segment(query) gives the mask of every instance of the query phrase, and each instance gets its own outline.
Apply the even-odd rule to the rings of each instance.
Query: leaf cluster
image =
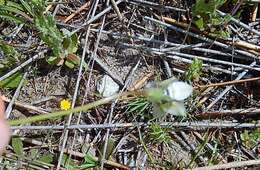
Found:
[[[200,74],[201,76],[202,71],[202,67],[203,65],[202,60],[195,58],[192,62],[185,74],[185,79],[188,81],[192,81],[198,78],[199,78]]]
[[[79,57],[75,55],[77,49],[78,43],[78,39],[76,34],[72,34],[67,30],[60,31],[56,24],[54,17],[49,13],[45,11],[46,7],[46,1],[42,0],[36,0],[28,1],[20,0],[17,2],[11,1],[7,1],[0,3],[0,17],[6,20],[11,21],[17,24],[23,24],[27,26],[35,29],[39,31],[41,40],[51,49],[52,53],[50,57],[46,60],[49,64],[53,64],[60,65],[64,64],[70,68],[72,68],[79,63]]]
[[[15,156],[11,159],[4,157],[3,158],[4,162],[1,167],[1,168],[6,169],[13,169],[15,166],[17,170],[18,169],[24,169],[26,165],[26,169],[30,170],[34,169],[31,167],[47,165],[52,163],[54,155],[50,153],[44,153],[44,154],[39,151],[39,149],[33,148],[25,151],[25,148],[23,142],[20,137],[16,136],[13,136],[11,140],[11,144],[13,151],[15,154]],[[20,161],[24,161],[29,162],[25,165],[20,163]],[[14,162],[12,161],[15,160]]]
[[[157,123],[152,123],[149,127],[149,140],[153,142],[152,143],[160,144],[163,143],[169,144],[171,140],[171,138],[168,132],[169,129],[161,127],[162,126]]]
[[[225,2],[225,0],[196,0],[196,2],[192,7],[192,11],[193,23],[202,31],[208,31],[211,36],[221,37],[224,38],[229,37],[229,33],[228,30],[223,29],[222,25],[230,20],[230,16],[228,15],[224,18],[223,18],[217,13],[217,9],[222,6]]]
[[[13,67],[17,62],[21,61],[24,57],[24,56],[19,53],[15,48],[10,45],[4,43],[0,41],[0,63],[0,74],[3,75],[8,69]],[[7,88],[16,88],[19,84],[22,78],[22,74],[21,72],[17,72],[14,74],[2,81],[0,81],[0,87]]]
[[[258,128],[252,131],[244,130],[244,132],[240,134],[240,137],[242,141],[245,146],[251,149],[256,146],[259,142],[258,140],[260,139],[260,129]],[[256,121],[256,123],[259,123],[260,121],[258,121],[260,120]]]

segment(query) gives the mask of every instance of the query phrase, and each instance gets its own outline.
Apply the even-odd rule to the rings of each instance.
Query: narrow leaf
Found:
[[[23,156],[23,145],[22,140],[18,137],[13,137],[11,142],[12,144],[13,149],[16,154],[21,156],[22,154]]]

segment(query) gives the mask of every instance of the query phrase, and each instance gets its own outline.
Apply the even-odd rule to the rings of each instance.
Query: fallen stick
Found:
[[[240,40],[236,40],[235,42],[229,41],[225,41],[227,44],[236,46],[237,47],[245,48],[246,49],[255,51],[258,55],[260,51],[260,46],[244,41]],[[189,24],[182,22],[180,22],[172,18],[167,17],[163,16],[159,17],[161,16],[155,15],[159,18],[162,18],[165,22],[181,27],[185,29],[189,28]],[[191,26],[190,29],[191,30],[196,33],[200,33],[204,35],[208,36],[212,38],[215,38],[211,36],[210,36],[208,32],[204,31],[200,31],[200,30],[196,28]]]
[[[23,109],[34,111],[38,113],[45,114],[50,113],[46,111],[41,108],[36,107],[28,104],[17,101],[15,101],[14,104],[15,105],[21,108],[25,108]],[[4,96],[0,96],[1,99],[6,102],[9,103],[11,100],[7,98]]]
[[[207,85],[197,86],[196,89],[206,88],[211,87],[222,86],[236,84],[247,82],[255,81],[260,80],[260,77],[255,77],[253,78],[244,79],[240,80],[236,80],[225,82],[211,84]]]
[[[231,163],[221,164],[215,165],[202,167],[196,168],[193,169],[195,170],[215,170],[224,169],[237,168],[242,169],[242,167],[255,166],[260,165],[260,160],[247,160],[249,161],[229,162]]]
[[[92,1],[89,1],[87,2],[79,8],[77,8],[79,9],[67,17],[64,21],[64,23],[66,23],[78,14],[82,11],[90,6],[91,2]]]

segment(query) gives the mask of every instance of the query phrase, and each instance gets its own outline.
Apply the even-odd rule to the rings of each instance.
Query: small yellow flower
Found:
[[[66,99],[62,99],[64,100],[61,100],[60,105],[61,110],[66,110],[70,109],[71,105],[70,101]]]

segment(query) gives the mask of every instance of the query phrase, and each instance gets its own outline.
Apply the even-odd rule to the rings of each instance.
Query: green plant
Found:
[[[99,162],[94,158],[96,157],[94,157],[89,153],[87,153],[84,158],[84,160],[80,166],[79,165],[79,169],[83,170],[85,169],[94,168],[92,169],[97,170],[101,169],[99,167]]]
[[[12,148],[13,146],[13,151],[19,156],[23,156],[23,144],[22,140],[18,137],[12,137],[11,142]]]
[[[151,103],[144,97],[137,97],[130,101],[127,105],[127,110],[125,110],[129,113],[131,113],[143,116],[147,116],[151,107]]]
[[[10,45],[6,44],[2,41],[0,39],[0,51],[3,55],[4,57],[0,59],[0,73],[2,73],[24,58],[24,56],[19,53],[15,48]]]
[[[185,74],[185,79],[188,81],[192,81],[198,79],[202,72],[202,67],[203,65],[202,60],[195,58],[192,62]]]
[[[260,139],[260,129],[257,129],[252,131],[244,130],[244,132],[240,134],[240,137],[244,145],[245,146],[249,148],[253,148],[258,142],[256,141]]]
[[[80,165],[76,164],[68,155],[64,154],[61,161],[61,166],[65,168],[65,169],[72,170],[76,170],[78,169],[83,170],[90,169],[97,170],[101,169],[99,167],[99,162],[92,154],[88,153],[84,156],[84,159]]]
[[[17,62],[21,61],[24,57],[13,47],[7,44],[4,44],[1,40],[0,43],[0,52],[2,52],[3,56],[4,57],[0,59],[0,74],[2,75],[9,69],[13,67]],[[16,88],[19,84],[23,76],[21,72],[16,72],[16,73],[2,81],[0,81],[0,87],[5,88],[10,88],[8,89]]]
[[[208,31],[211,36],[213,36],[225,38],[230,36],[228,30],[223,29],[222,25],[230,20],[230,15],[227,15],[227,16],[223,18],[217,13],[217,9],[222,6],[225,2],[225,0],[196,0],[196,2],[192,7],[192,11],[193,23],[202,31]]]
[[[204,140],[202,142],[196,150],[195,152],[194,150],[194,154],[192,158],[187,166],[188,169],[193,169],[193,166],[195,161],[203,151],[205,147],[209,140],[209,135],[210,135],[208,132],[203,136]]]
[[[74,68],[74,66],[79,64],[79,57],[75,54],[77,50],[78,43],[78,39],[76,33],[72,34],[69,30],[64,29],[60,31],[57,26],[54,17],[47,12],[45,12],[46,1],[42,0],[38,0],[28,1],[20,0],[19,3],[8,1],[4,4],[0,5],[0,15],[1,17],[16,23],[21,23],[25,24],[30,27],[36,28],[40,33],[41,40],[52,50],[52,54],[47,60],[48,64],[53,64],[60,65],[64,64],[70,68]]]
[[[65,154],[63,154],[63,156],[61,160],[61,166],[65,168],[66,169],[70,170],[74,170],[78,169],[78,165],[70,158],[71,157]]]
[[[13,136],[11,140],[11,145],[13,149],[14,155],[12,155],[11,160],[9,156],[7,157],[4,156],[3,158],[4,160],[4,164],[3,168],[9,169],[8,168],[8,167],[15,166],[15,168],[20,169],[24,169],[26,166],[26,169],[31,170],[33,166],[38,165],[36,166],[49,165],[53,162],[53,154],[49,153],[43,153],[45,154],[40,153],[39,149],[31,148],[33,149],[25,150],[23,142],[20,137],[16,136]],[[20,164],[20,162],[26,162],[26,164]],[[15,165],[13,165],[13,162],[15,162]],[[17,161],[14,160],[18,160],[18,165],[17,162]]]
[[[164,143],[169,144],[171,139],[171,138],[168,132],[169,129],[161,127],[162,126],[156,123],[152,123],[149,127],[149,138],[151,142],[152,140],[152,143],[161,144],[159,143]]]
[[[25,24],[29,26],[29,23],[28,25],[27,21],[31,22],[31,18],[24,12],[26,10],[23,5],[21,5],[15,2],[9,1],[5,1],[0,3],[0,15],[1,19],[13,22],[17,24]]]
[[[17,72],[15,73],[9,77],[1,81],[0,82],[0,87],[2,87],[8,89],[15,89],[20,84],[20,80],[21,81],[23,76],[21,72]]]

